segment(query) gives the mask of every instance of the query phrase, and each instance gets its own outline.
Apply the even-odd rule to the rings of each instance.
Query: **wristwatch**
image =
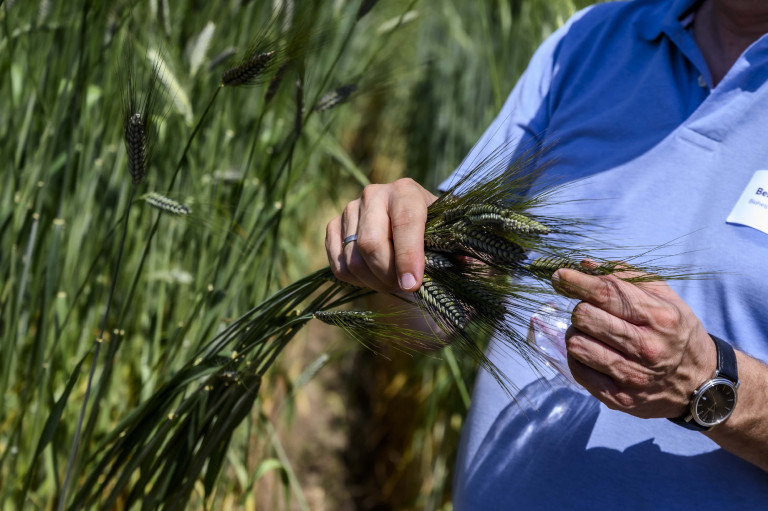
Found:
[[[699,388],[694,391],[689,407],[689,413],[682,417],[668,419],[671,421],[686,428],[699,431],[707,431],[726,420],[733,413],[737,400],[737,391],[739,384],[736,355],[732,347],[722,339],[710,334],[716,346],[717,356],[717,369],[713,378],[703,383]]]

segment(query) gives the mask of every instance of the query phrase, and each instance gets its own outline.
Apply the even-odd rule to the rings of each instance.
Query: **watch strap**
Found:
[[[690,430],[699,431],[710,431],[711,427],[702,426],[695,421],[690,414],[683,417],[673,418],[668,418],[668,420],[678,425]]]
[[[716,336],[709,334],[715,343],[717,350],[717,357],[718,361],[717,366],[717,376],[729,379],[735,384],[738,383],[738,372],[736,355],[734,350],[730,344]]]

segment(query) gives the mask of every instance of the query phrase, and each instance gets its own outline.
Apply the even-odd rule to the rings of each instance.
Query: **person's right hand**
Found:
[[[410,292],[417,290],[421,284],[424,272],[424,234],[428,206],[438,198],[410,178],[383,185],[369,185],[364,188],[361,198],[348,203],[341,215],[331,220],[327,226],[325,244],[330,267],[337,278],[351,284],[384,292],[394,292],[399,290]],[[342,247],[343,239],[353,234],[358,234],[357,240]]]

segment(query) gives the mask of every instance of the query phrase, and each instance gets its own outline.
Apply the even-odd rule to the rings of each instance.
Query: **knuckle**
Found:
[[[356,247],[359,252],[364,255],[371,255],[375,254],[381,250],[383,245],[378,236],[374,233],[364,232],[359,236],[356,243]]]
[[[403,260],[407,260],[416,259],[418,255],[418,251],[417,247],[412,246],[402,243],[401,243],[394,247],[394,252],[397,259]]]
[[[345,217],[349,217],[351,214],[355,214],[358,211],[359,207],[357,201],[351,201],[344,207],[343,214]]]
[[[336,278],[343,281],[347,281],[352,278],[351,274],[344,268],[339,264],[331,261],[330,267],[333,274]]]
[[[404,208],[392,214],[390,221],[392,230],[400,233],[407,232],[411,232],[414,234],[414,238],[418,238],[417,234],[419,229],[423,229],[426,221],[426,207],[422,211],[417,209],[419,204],[414,204],[412,207]]]
[[[588,317],[587,306],[584,302],[580,302],[572,309],[571,316],[571,324],[577,327],[584,324],[584,322]]]
[[[415,180],[406,176],[405,178],[401,178],[397,180],[393,183],[397,189],[402,190],[410,189],[419,186]]]
[[[370,184],[365,186],[362,192],[361,197],[362,200],[365,201],[369,200],[375,196],[378,195],[382,188],[382,185],[374,184]]]
[[[609,304],[615,293],[615,284],[608,279],[602,278],[597,286],[594,293],[593,299],[598,307],[603,307]]]
[[[616,378],[621,385],[633,388],[642,388],[649,384],[648,376],[641,371],[624,364],[621,370],[621,377]]]
[[[637,336],[632,326],[622,321],[610,321],[607,326],[608,335],[622,343],[628,345],[633,345],[637,342],[636,340]]]
[[[579,346],[578,335],[571,333],[570,335],[566,333],[565,340],[565,344],[566,348],[569,353],[574,354],[578,353],[580,344]]]
[[[611,399],[609,403],[606,403],[609,408],[616,410],[627,410],[633,408],[635,405],[635,398],[630,393],[622,391],[618,391],[613,394]]]
[[[411,227],[415,220],[415,216],[414,212],[410,209],[404,209],[394,213],[391,219],[391,225],[394,230],[399,230]]]
[[[658,309],[654,315],[654,321],[656,326],[662,331],[669,331],[673,330],[681,323],[682,315],[679,309],[671,303],[669,306]]]
[[[565,341],[566,347],[569,353],[578,351],[580,346],[579,341],[579,336],[580,332],[574,325],[570,325],[565,333]]]
[[[642,361],[650,366],[655,366],[660,364],[664,359],[664,348],[657,343],[647,342],[641,345],[638,349],[638,353],[639,357]]]
[[[325,244],[327,249],[329,248],[331,241],[333,235],[335,234],[336,230],[337,219],[334,219],[327,224],[325,234]]]

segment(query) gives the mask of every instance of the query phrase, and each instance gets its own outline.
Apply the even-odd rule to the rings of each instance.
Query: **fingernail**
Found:
[[[565,291],[564,284],[561,280],[559,269],[552,275],[551,279],[551,283],[553,288],[556,292],[563,295]]]
[[[399,279],[399,283],[402,290],[408,291],[412,289],[416,284],[416,280],[413,274],[409,273],[404,273],[406,274],[401,275]]]

